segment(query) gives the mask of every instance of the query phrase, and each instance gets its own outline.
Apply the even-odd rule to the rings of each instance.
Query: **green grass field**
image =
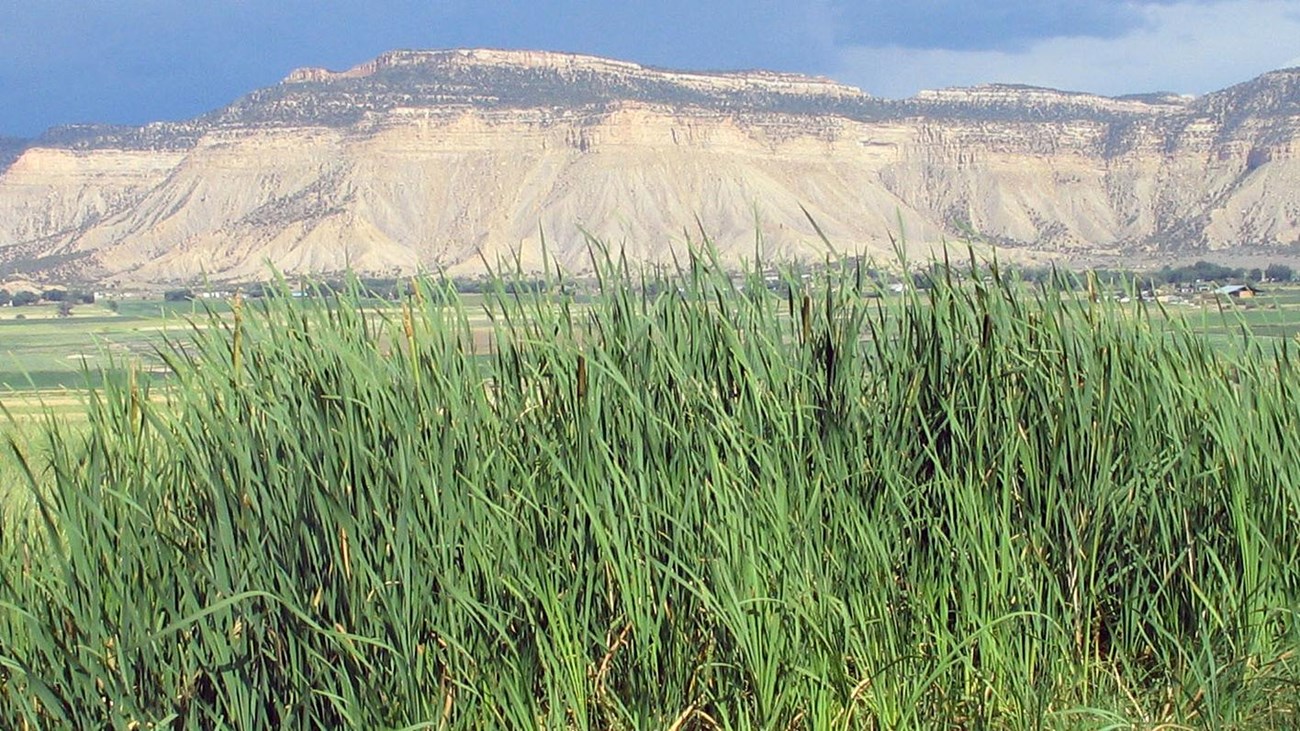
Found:
[[[166,336],[184,337],[196,318],[201,322],[207,309],[228,313],[229,302],[173,302],[130,300],[119,302],[117,313],[102,306],[77,306],[71,318],[57,319],[54,305],[22,308],[0,308],[0,404],[6,393],[82,387],[85,383],[84,367],[92,371],[135,364],[145,368],[158,364],[154,354]],[[1288,339],[1300,336],[1300,286],[1272,285],[1266,294],[1253,300],[1238,302],[1208,298],[1186,304],[1164,306],[1168,316],[1184,320],[1195,331],[1226,347],[1240,341],[1244,327],[1260,339]],[[491,329],[491,321],[483,312],[483,295],[465,295],[459,301],[469,316],[471,328],[486,335]],[[392,311],[392,303],[369,302],[364,305],[374,312]],[[895,308],[903,301],[899,296],[884,296],[885,307]],[[1148,302],[1146,309],[1155,315],[1157,306]],[[23,320],[14,319],[15,313],[27,315]],[[1136,309],[1139,305],[1134,304],[1122,309]]]
[[[193,313],[188,303],[183,307],[167,306],[162,303],[132,303],[122,305],[116,314],[104,307],[78,306],[69,318],[57,318],[53,307],[10,308],[0,320],[0,399],[6,390],[21,391],[85,386],[85,371],[120,368],[128,364],[147,365],[166,333],[178,334],[186,328],[184,317]],[[15,319],[13,310],[22,310],[23,319]]]

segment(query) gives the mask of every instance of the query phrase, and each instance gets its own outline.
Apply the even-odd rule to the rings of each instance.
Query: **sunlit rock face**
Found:
[[[261,278],[270,271],[394,275],[430,270],[471,275],[504,258],[540,268],[544,234],[548,259],[576,272],[589,266],[588,236],[598,237],[638,262],[667,263],[707,235],[726,260],[818,258],[833,254],[808,220],[811,216],[837,252],[891,258],[901,231],[909,249],[922,250],[975,233],[1013,258],[1073,260],[1185,257],[1228,248],[1300,253],[1300,70],[1279,71],[1198,99],[1161,94],[1116,99],[1006,84],[934,91],[901,101],[884,100],[830,80],[769,72],[686,73],[591,57],[540,51],[398,51],[344,72],[306,68],[196,120],[133,128],[98,126],[59,127],[35,142],[0,140],[0,273],[122,282]]]

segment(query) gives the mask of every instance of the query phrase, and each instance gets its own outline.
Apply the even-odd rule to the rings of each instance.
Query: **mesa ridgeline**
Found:
[[[1086,264],[1200,258],[1219,252],[1296,256],[1300,219],[1293,195],[1300,182],[1300,69],[1280,70],[1199,98],[1162,94],[1117,98],[1008,85],[930,91],[906,100],[885,100],[830,80],[768,72],[700,73],[662,70],[600,58],[540,51],[394,51],[343,73],[307,68],[196,119],[127,128],[93,125],[54,128],[33,142],[0,142],[0,276],[124,284],[258,279],[269,263],[286,274],[356,271],[388,277],[430,270],[477,276],[483,263],[521,252],[525,264],[538,269],[542,231],[555,257],[574,270],[586,266],[585,233],[624,245],[635,261],[666,264],[686,253],[683,230],[696,234],[698,220],[731,266],[748,256],[757,220],[769,262],[825,254],[803,210],[843,249],[891,256],[886,232],[902,225],[917,250],[975,230],[1009,257]]]

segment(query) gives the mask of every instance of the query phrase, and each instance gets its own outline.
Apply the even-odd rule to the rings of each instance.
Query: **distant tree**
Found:
[[[1246,277],[1249,281],[1258,282],[1263,278],[1263,272],[1258,268],[1252,268],[1247,272]]]
[[[57,316],[60,318],[66,318],[71,316],[73,311],[73,305],[71,301],[64,300],[64,301],[59,302],[57,310]]]
[[[119,312],[120,308],[119,303],[115,300],[109,300],[105,305],[109,311],[115,314]]]
[[[0,289],[0,306],[5,306],[9,304],[12,298],[10,293],[5,289]]]
[[[508,281],[503,284],[504,291],[508,294],[531,294],[535,292],[547,292],[550,286],[546,280],[538,279],[521,279],[517,281]]]
[[[194,296],[193,292],[188,289],[167,290],[164,294],[164,300],[168,302],[183,302],[192,300]]]
[[[1282,264],[1270,264],[1265,268],[1264,273],[1269,281],[1288,282],[1293,278],[1293,272],[1292,267]]]
[[[1033,283],[1041,283],[1050,282],[1054,274],[1054,269],[1049,266],[1030,266],[1022,269],[1020,273],[1022,281]]]
[[[1222,281],[1244,277],[1245,271],[1241,268],[1232,268],[1204,261],[1197,261],[1191,266],[1196,279],[1204,281]]]
[[[453,283],[455,288],[458,293],[464,294],[481,293],[485,288],[483,281],[475,279],[463,278],[456,278]]]
[[[67,298],[67,291],[60,289],[48,289],[42,293],[41,298],[49,302],[64,302]]]
[[[34,292],[23,290],[12,295],[11,302],[12,306],[25,306],[33,304],[39,301],[40,297]]]

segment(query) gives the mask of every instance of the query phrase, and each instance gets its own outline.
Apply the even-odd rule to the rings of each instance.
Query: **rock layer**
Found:
[[[438,269],[470,275],[505,257],[540,266],[543,234],[551,257],[575,271],[586,267],[588,234],[625,250],[635,261],[668,262],[704,231],[731,262],[752,256],[756,246],[770,259],[825,257],[829,250],[807,220],[814,218],[837,251],[887,256],[900,227],[916,249],[974,232],[1016,255],[1059,258],[1187,257],[1242,247],[1288,253],[1300,242],[1300,70],[1283,70],[1199,99],[1160,94],[1116,99],[1019,86],[989,86],[928,92],[904,101],[881,100],[830,80],[762,72],[715,74],[672,72],[586,56],[506,51],[395,52],[343,73],[308,68],[196,120],[128,128],[86,126],[57,129],[0,157],[0,273],[131,282],[260,278],[274,267],[285,273],[355,271],[391,275]]]

